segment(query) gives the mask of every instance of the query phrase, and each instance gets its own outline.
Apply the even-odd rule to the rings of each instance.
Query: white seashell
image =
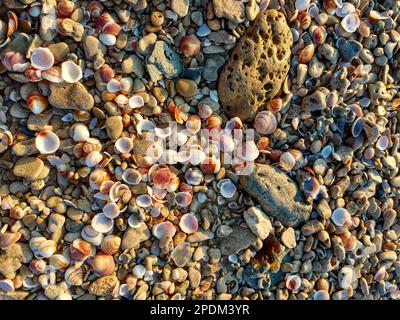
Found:
[[[165,139],[171,136],[172,132],[172,131],[171,127],[161,128],[156,127],[154,130],[157,137],[159,137],[163,139]]]
[[[36,253],[39,249],[41,244],[48,240],[44,237],[40,237],[42,236],[38,237],[35,237],[31,238],[29,242],[29,246],[34,253]]]
[[[144,101],[143,97],[138,95],[135,95],[129,98],[129,106],[134,109],[138,108],[142,108],[140,107],[144,106]]]
[[[357,30],[360,25],[360,20],[359,16],[355,13],[350,13],[352,14],[348,14],[342,19],[341,24],[341,25],[346,32],[353,33],[357,31]]]
[[[339,7],[336,8],[336,14],[337,16],[342,18],[346,16],[347,15],[354,13],[356,9],[355,9],[354,5],[348,2],[346,3],[344,3],[343,6]]]
[[[285,152],[280,156],[279,165],[285,170],[292,170],[296,163],[296,159],[294,157],[291,152]]]
[[[119,81],[115,79],[111,79],[107,84],[106,89],[107,87],[107,91],[109,91],[111,93],[115,93],[120,91],[121,87],[120,83]]]
[[[349,212],[344,208],[336,208],[332,213],[331,220],[338,226],[342,226],[348,222],[351,222],[351,216]]]
[[[65,273],[64,276],[66,283],[72,286],[81,286],[83,283],[85,272],[82,267],[79,267],[73,266],[69,268],[68,268]]]
[[[354,272],[354,268],[350,266],[343,266],[338,275],[338,280],[340,288],[344,289],[348,289],[352,287],[352,282],[353,284],[355,274]]]
[[[122,137],[118,139],[117,139],[114,146],[117,151],[121,153],[128,153],[132,150],[133,146],[133,140],[130,138],[126,137]]]
[[[82,229],[81,234],[82,238],[87,241],[96,246],[100,245],[103,239],[103,234],[98,232],[95,230],[94,230],[92,226],[88,225]]]
[[[0,280],[0,290],[7,292],[13,292],[15,290],[13,281],[9,279],[2,279],[4,280]]]
[[[235,143],[233,137],[230,135],[221,135],[219,145],[220,150],[225,153],[230,153],[234,150],[235,146]]]
[[[293,291],[295,291],[299,289],[301,285],[301,278],[297,275],[288,275],[286,279],[286,283],[285,283],[287,288]]]
[[[56,300],[73,300],[73,298],[71,294],[64,292],[66,293],[63,293],[56,298]]]
[[[129,192],[130,190],[130,189],[127,185],[120,183],[122,182],[116,182],[111,188],[109,193],[110,199],[112,202],[116,202],[120,199],[123,192],[121,191]]]
[[[189,161],[192,165],[196,166],[203,162],[206,158],[206,154],[201,150],[197,149],[191,149],[190,152],[190,157]]]
[[[133,275],[137,278],[139,279],[143,278],[143,277],[145,274],[146,270],[144,266],[142,265],[135,265],[135,266],[132,270]]]
[[[127,94],[132,90],[133,86],[133,79],[130,77],[125,77],[120,80],[120,89],[122,93]]]
[[[171,238],[175,235],[176,231],[175,227],[174,226],[171,222],[167,221],[166,221],[155,225],[154,226],[152,230],[153,235],[158,239],[160,239],[166,237],[171,237]]]
[[[220,180],[217,186],[220,188],[220,192],[223,197],[228,199],[233,197],[235,194],[237,189],[235,185],[231,180],[227,179],[223,179],[221,180]]]
[[[139,195],[136,199],[136,203],[139,207],[146,208],[150,207],[152,204],[152,200],[150,196],[145,194],[141,194],[143,195]]]
[[[306,11],[310,5],[310,0],[296,0],[295,3],[295,7],[299,12]]]
[[[93,167],[100,163],[102,161],[103,157],[101,153],[97,151],[92,151],[86,156],[85,161],[86,166],[91,167]]]
[[[166,150],[158,160],[159,163],[162,164],[176,164],[178,161],[178,154],[176,150],[169,149],[167,150]]]
[[[61,64],[61,69],[62,71],[61,74],[63,80],[70,83],[75,83],[82,79],[83,75],[81,67],[76,64],[73,61],[69,60],[67,61],[66,61]]]
[[[154,123],[148,120],[142,120],[138,122],[136,126],[136,131],[137,129],[138,134],[142,134],[144,130],[145,131],[148,131],[146,132],[152,131],[156,128],[155,127]]]
[[[237,157],[245,161],[254,161],[259,155],[259,151],[254,141],[247,141],[243,143],[242,143],[237,147],[236,154]]]
[[[47,48],[40,47],[33,50],[31,56],[31,66],[39,70],[47,70],[51,68],[53,66],[54,62],[54,57],[51,51]]]
[[[386,267],[384,266],[382,266],[376,273],[374,277],[374,280],[378,282],[384,281],[386,277]]]
[[[112,230],[114,226],[114,220],[111,219],[107,217],[102,213],[98,214],[96,214],[92,219],[91,225],[94,230],[101,233],[106,233]]]
[[[72,139],[77,142],[81,142],[85,141],[90,137],[90,133],[88,127],[84,124],[79,123],[75,124],[71,127],[70,132]]]
[[[105,33],[101,33],[99,36],[99,40],[105,45],[108,46],[112,46],[116,44],[116,36],[112,34]]]
[[[22,284],[24,289],[28,289],[29,290],[39,287],[41,285],[37,282],[37,278],[25,277]]]
[[[111,202],[106,205],[105,205],[103,209],[103,213],[107,218],[111,219],[115,219],[120,214],[120,210],[117,204]]]
[[[114,100],[114,101],[119,107],[123,107],[128,104],[128,99],[125,95],[119,94]]]
[[[200,185],[204,178],[204,176],[201,170],[197,168],[189,168],[185,173],[185,178],[187,183],[191,185]]]
[[[313,300],[330,300],[330,296],[328,292],[324,290],[319,290],[315,292],[313,296]]]
[[[198,229],[198,221],[194,214],[190,213],[187,213],[182,216],[180,220],[179,225],[182,231],[188,234],[190,234],[196,232]]]
[[[136,216],[132,214],[128,219],[128,225],[132,228],[137,228],[141,226],[142,226],[143,222],[139,220]]]
[[[35,139],[35,143],[36,147],[42,155],[43,154],[49,154],[53,153],[57,151],[60,145],[60,140],[58,136],[56,134],[49,130],[45,130],[38,132],[38,133]]]
[[[51,240],[46,240],[40,244],[37,251],[37,255],[44,258],[48,258],[54,254],[57,248],[57,245],[55,241]]]
[[[66,257],[60,254],[55,254],[50,257],[49,258],[49,265],[53,267],[55,270],[66,269],[68,266],[70,262]]]
[[[142,177],[139,171],[136,170],[132,168],[128,168],[123,172],[122,177],[123,181],[131,185],[136,185],[140,183]]]

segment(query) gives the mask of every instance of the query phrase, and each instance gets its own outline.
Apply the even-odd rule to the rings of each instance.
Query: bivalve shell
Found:
[[[55,62],[53,54],[48,48],[38,47],[32,51],[31,58],[31,66],[38,70],[47,70],[51,68]]]
[[[79,66],[74,62],[70,60],[66,61],[61,64],[61,76],[64,81],[71,83],[75,83],[82,79],[83,75],[81,67]]]
[[[101,248],[104,253],[109,255],[113,255],[117,253],[119,250],[121,243],[121,238],[117,236],[113,235],[109,235],[104,238],[101,244]]]
[[[115,266],[115,264],[114,259],[112,255],[108,255],[104,253],[100,252],[93,257],[89,263],[93,269],[93,271],[96,275],[101,277],[105,276],[110,275],[114,272]]]
[[[53,132],[50,130],[43,130],[39,132],[38,133],[35,139],[35,143],[36,147],[42,155],[43,154],[51,154],[57,151],[60,146],[60,140],[58,136]]]
[[[64,278],[67,284],[69,284],[71,286],[80,286],[83,284],[85,273],[84,269],[81,267],[72,266],[65,271]]]

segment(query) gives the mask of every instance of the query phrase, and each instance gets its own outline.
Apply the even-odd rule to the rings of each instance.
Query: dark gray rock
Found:
[[[257,238],[249,229],[238,226],[234,226],[233,231],[230,235],[222,240],[220,244],[221,255],[227,255],[236,254],[243,250],[248,248],[255,242]]]

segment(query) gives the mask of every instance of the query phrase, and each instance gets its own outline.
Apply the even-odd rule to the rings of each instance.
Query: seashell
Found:
[[[259,151],[255,142],[250,140],[243,143],[242,144],[241,142],[235,151],[235,155],[240,159],[246,161],[253,161],[258,158],[259,154]]]
[[[47,70],[51,68],[54,64],[55,60],[54,59],[53,53],[48,48],[38,47],[32,51],[31,58],[30,56],[31,62],[31,66],[36,69],[39,70]]]
[[[353,137],[359,137],[363,129],[363,120],[362,118],[358,118],[353,122],[351,130]]]
[[[39,236],[40,237],[32,237],[29,242],[29,246],[30,248],[34,253],[38,251],[40,246],[43,242],[47,241],[47,239],[43,237]]]
[[[190,213],[187,213],[182,216],[180,220],[179,225],[182,231],[188,234],[190,234],[196,232],[198,229],[198,221],[194,214]]]
[[[117,182],[111,187],[109,193],[111,202],[117,202],[125,192],[130,192],[130,188],[126,185],[122,184],[121,182]]]
[[[91,225],[95,231],[102,233],[106,233],[112,230],[114,226],[114,220],[111,219],[107,217],[102,213],[98,214],[97,214],[92,218]]]
[[[217,185],[219,188],[221,195],[225,198],[229,199],[233,197],[236,193],[237,188],[236,187],[234,183],[231,180],[227,179],[223,179],[219,181]]]
[[[159,189],[166,189],[171,180],[175,177],[175,176],[168,167],[162,167],[155,170],[150,173],[150,178],[154,187],[158,188]]]
[[[354,268],[351,266],[345,266],[339,271],[338,276],[338,280],[340,288],[344,289],[348,289],[352,287],[352,285],[353,279],[355,275],[354,272]]]
[[[132,91],[133,85],[133,79],[130,77],[122,77],[124,78],[120,79],[120,90],[122,93],[127,95],[128,94]]]
[[[221,124],[222,124],[222,120],[220,116],[216,114],[212,114],[211,116],[206,119],[206,126],[208,129],[219,128],[220,128]]]
[[[85,159],[85,163],[87,167],[93,167],[100,163],[102,161],[103,157],[100,152],[96,151],[93,151],[87,155]]]
[[[347,16],[348,15],[354,13],[356,9],[355,8],[353,4],[349,3],[345,3],[341,6],[336,8],[336,14],[337,16],[342,18]]]
[[[142,134],[145,131],[150,132],[148,131],[152,131],[156,128],[155,127],[154,123],[148,120],[142,120],[137,123],[136,128],[138,134]]]
[[[208,157],[204,159],[200,165],[201,170],[206,174],[214,174],[220,171],[221,166],[221,162],[216,157],[212,156],[213,157]]]
[[[296,162],[299,161],[303,160],[304,159],[303,154],[300,150],[294,149],[289,149],[288,152],[291,153],[291,154],[294,158]]]
[[[312,58],[314,54],[314,44],[310,44],[306,46],[300,51],[300,52],[298,56],[299,62],[305,64],[309,62]]]
[[[192,194],[188,192],[177,192],[175,196],[175,201],[178,206],[183,207],[187,207],[192,202],[192,198],[193,198]]]
[[[305,181],[303,186],[303,190],[305,194],[310,196],[314,199],[318,196],[321,187],[318,181],[315,177],[313,177],[309,180]]]
[[[14,72],[24,72],[29,68],[30,64],[22,53],[18,52],[13,52],[9,51],[11,52],[6,52],[1,59],[1,62],[4,67],[5,68],[9,71]]]
[[[142,177],[139,171],[136,170],[132,168],[128,168],[123,172],[122,177],[123,181],[131,185],[136,185],[140,183]]]
[[[153,226],[152,231],[153,235],[159,240],[166,237],[171,237],[171,238],[175,235],[176,231],[175,227],[174,226],[171,222],[167,221],[163,222],[162,222]]]
[[[277,128],[277,121],[275,116],[272,112],[268,111],[262,111],[257,114],[255,119],[254,122],[254,127],[258,133],[265,135],[268,135],[274,132]]]
[[[104,9],[104,7],[101,3],[100,1],[91,1],[87,6],[86,8],[90,14],[90,17],[93,18],[99,18],[102,13]]]
[[[117,236],[113,235],[109,235],[104,238],[101,244],[101,249],[105,254],[112,255],[116,254],[119,250],[121,243],[121,238]]]
[[[62,77],[62,70],[61,68],[57,66],[54,66],[47,70],[44,70],[40,73],[44,80],[45,79],[51,82],[56,83],[61,83],[64,81]]]
[[[41,130],[43,131],[39,131],[35,139],[35,143],[36,147],[42,155],[43,154],[50,154],[56,152],[60,146],[60,140],[58,136],[50,130]]]
[[[300,288],[301,284],[301,278],[297,275],[288,275],[286,278],[286,283],[285,281],[286,288],[287,288],[292,291],[296,291]]]
[[[152,200],[150,196],[146,194],[141,194],[143,195],[139,195],[136,199],[136,203],[139,207],[146,208],[150,207],[152,204]]]
[[[278,98],[274,99],[272,99],[272,100],[268,102],[268,110],[274,113],[279,112],[283,106],[282,99]]]
[[[92,244],[87,241],[81,239],[77,239],[72,242],[72,243],[69,248],[70,256],[72,261],[79,262],[86,260],[87,257],[91,254],[92,250]]]
[[[30,262],[29,267],[29,268],[35,275],[39,275],[45,273],[47,265],[46,261],[45,261],[41,259],[34,259]]]
[[[326,11],[328,14],[333,15],[335,14],[335,10],[337,6],[336,4],[336,0],[323,0],[323,7]]]
[[[288,171],[292,170],[296,163],[296,159],[294,157],[291,152],[283,152],[280,157],[279,164],[283,169]]]
[[[109,203],[103,207],[103,213],[106,217],[110,219],[114,219],[119,216],[120,212],[118,205],[112,202]]]
[[[93,226],[87,225],[82,229],[81,234],[82,238],[87,241],[96,246],[100,245],[103,239],[103,234],[98,232],[91,227]]]
[[[221,135],[220,138],[219,145],[220,151],[226,153],[230,153],[234,151],[235,146],[235,142],[232,136],[230,135]]]
[[[343,246],[346,251],[352,251],[356,248],[358,240],[357,239],[355,236],[350,234],[351,235],[340,234],[342,235],[339,235],[342,240]]]
[[[309,8],[310,4],[310,0],[296,0],[295,3],[295,8],[300,12],[305,11]]]
[[[107,84],[107,86],[106,87],[108,92],[113,93],[119,92],[121,88],[120,82],[119,81],[115,79],[111,79]]]
[[[57,245],[55,241],[51,240],[45,240],[47,241],[43,241],[39,246],[37,252],[38,256],[45,258],[49,258],[51,256],[55,253],[57,249]]]
[[[312,34],[313,42],[317,45],[319,45],[325,42],[327,35],[326,29],[322,26],[319,26],[315,28]]]
[[[383,136],[381,136],[377,141],[375,147],[376,145],[376,148],[383,151],[387,149],[389,145],[389,137],[385,135]]]
[[[55,254],[50,257],[49,258],[49,265],[53,267],[56,270],[63,270],[67,268],[70,262],[69,261],[67,258],[60,254]]]
[[[75,8],[74,3],[71,1],[67,0],[63,0],[59,2],[58,1],[56,9],[57,17],[62,18],[69,18],[73,12]]]
[[[41,73],[41,71],[36,69],[32,67],[30,67],[26,69],[24,73],[25,77],[28,82],[38,82],[42,80],[43,79]]]
[[[323,290],[320,290],[316,291],[313,295],[313,300],[330,300],[330,295],[327,291]]]
[[[35,114],[39,114],[41,113],[48,108],[48,102],[47,98],[43,96],[38,92],[35,91],[30,93],[29,94],[27,98],[27,106],[30,111]]]
[[[171,136],[172,132],[172,131],[171,127],[161,128],[156,127],[155,126],[154,131],[157,137],[164,139],[165,139]]]
[[[89,177],[89,186],[95,190],[99,190],[99,189],[103,182],[109,180],[110,178],[110,176],[107,170],[103,168],[95,168],[91,173]]]
[[[185,124],[186,129],[188,130],[189,134],[195,134],[199,132],[201,128],[201,120],[199,116],[195,115],[189,115],[187,120]]]
[[[122,27],[118,24],[114,22],[108,22],[110,23],[106,23],[102,29],[102,32],[106,34],[110,34],[115,36],[117,37],[120,33],[122,31]]]
[[[6,37],[9,38],[18,28],[18,19],[15,13],[11,11],[8,11],[7,15],[8,21],[7,26]]]
[[[0,235],[0,249],[5,250],[13,244],[17,242],[21,237],[21,233],[18,231],[16,232],[5,232],[5,233]]]
[[[342,18],[341,25],[345,31],[349,33],[353,33],[356,32],[360,25],[360,20],[359,16],[355,13],[349,13],[351,14],[347,14],[343,19]]]
[[[116,43],[116,36],[110,33],[102,33],[99,35],[99,39],[104,45],[109,46],[114,46]]]
[[[351,222],[351,216],[349,212],[346,209],[342,208],[336,208],[332,213],[331,219],[334,223],[334,224],[338,226],[342,226],[346,224]]]
[[[185,178],[187,183],[191,185],[200,185],[200,183],[204,180],[204,176],[202,172],[197,168],[189,168],[185,173]]]
[[[179,48],[185,57],[191,57],[196,55],[200,52],[201,48],[201,43],[197,36],[193,34],[192,35],[188,35],[181,38],[179,45]]]
[[[258,149],[260,150],[264,150],[268,147],[270,143],[270,139],[267,137],[262,137],[257,141],[257,145],[256,143]]]
[[[378,282],[381,282],[385,280],[387,274],[386,271],[386,267],[384,266],[382,266],[376,273],[374,277],[374,280]]]
[[[88,128],[85,124],[77,123],[70,127],[70,132],[69,132],[72,139],[77,142],[81,142],[85,141],[90,137],[90,133]]]
[[[71,294],[69,293],[65,292],[63,293],[56,298],[55,300],[62,300],[64,301],[69,300],[73,300],[73,298]]]
[[[306,11],[299,13],[298,18],[298,19],[300,23],[301,28],[304,30],[308,29],[310,27],[312,20],[311,15]]]
[[[114,272],[115,266],[115,264],[114,259],[112,255],[108,255],[104,253],[100,252],[93,257],[89,263],[92,268],[93,268],[93,272],[98,276],[101,277],[105,276],[110,275]]]
[[[1,290],[7,293],[9,292],[13,292],[15,290],[13,281],[9,279],[2,279],[4,280],[0,280],[0,290]]]
[[[238,117],[234,117],[226,122],[225,129],[229,132],[233,131],[231,130],[239,129],[243,128],[243,124],[240,118]]]
[[[180,179],[178,177],[174,177],[171,181],[167,187],[167,192],[172,193],[176,191],[179,187],[180,183]]]
[[[198,108],[198,114],[200,118],[204,120],[208,118],[212,115],[213,111],[210,105],[205,104],[203,103],[199,103]]]
[[[64,278],[67,284],[69,284],[71,286],[80,286],[83,284],[85,273],[84,269],[81,267],[71,266],[73,267],[68,268],[64,274]]]
[[[115,77],[115,72],[113,68],[107,64],[104,64],[101,68],[99,72],[101,80],[106,83],[107,83],[112,79]]]
[[[64,81],[71,83],[75,83],[82,79],[83,75],[81,67],[71,60],[70,60],[63,62],[61,65],[61,76]]]
[[[142,265],[135,265],[132,270],[133,275],[138,279],[140,279],[144,277],[146,270],[146,268]]]
[[[358,32],[361,36],[366,37],[368,37],[370,34],[371,29],[371,25],[369,21],[364,19],[360,22],[360,24],[358,30]]]
[[[124,137],[120,137],[122,138],[117,139],[114,146],[117,151],[121,153],[128,153],[132,150],[133,146],[133,142],[132,138]]]
[[[107,12],[103,12],[99,17],[96,22],[96,28],[100,30],[104,30],[103,29],[107,24],[111,22],[115,22],[111,15]]]

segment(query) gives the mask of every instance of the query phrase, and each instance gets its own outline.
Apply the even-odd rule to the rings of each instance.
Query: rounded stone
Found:
[[[197,94],[197,85],[193,80],[187,79],[178,79],[175,84],[177,92],[182,96],[185,97],[191,97]]]

